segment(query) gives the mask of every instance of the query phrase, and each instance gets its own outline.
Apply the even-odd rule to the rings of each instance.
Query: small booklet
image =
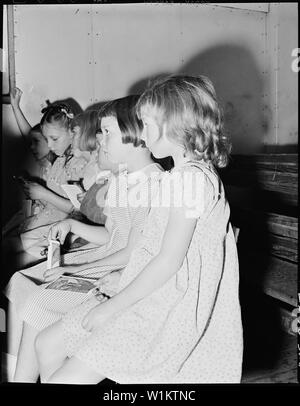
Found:
[[[96,282],[95,280],[82,277],[76,277],[63,275],[59,277],[59,278],[55,280],[46,287],[46,289],[53,289],[57,290],[70,291],[82,293],[89,293],[97,289],[94,283]]]
[[[78,201],[77,196],[79,194],[83,193],[83,190],[79,185],[75,184],[62,184],[61,186],[62,188],[65,192],[75,208],[79,210],[80,208],[81,203]]]

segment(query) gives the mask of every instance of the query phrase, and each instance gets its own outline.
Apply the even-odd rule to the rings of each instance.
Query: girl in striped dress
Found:
[[[92,278],[96,281],[113,271],[114,275],[109,280],[109,291],[112,295],[116,288],[121,271],[127,263],[131,252],[139,236],[149,210],[148,193],[153,193],[159,180],[163,168],[153,161],[149,151],[140,138],[143,123],[136,117],[135,106],[139,96],[129,96],[106,104],[100,112],[102,133],[101,140],[102,148],[111,162],[126,165],[127,170],[123,170],[117,177],[111,177],[106,187],[107,193],[105,197],[102,188],[98,197],[100,206],[104,197],[105,203],[104,212],[106,216],[105,227],[84,224],[72,219],[65,220],[53,226],[51,230],[51,238],[59,238],[62,243],[70,231],[102,247],[98,248],[83,249],[62,256],[63,266],[47,271],[44,263],[17,273],[12,277],[7,290],[7,295],[10,301],[11,319],[15,321],[11,335],[20,336],[20,332],[16,331],[16,317],[23,329],[22,341],[20,347],[15,380],[35,382],[38,374],[33,345],[36,334],[42,329],[58,320],[71,308],[85,300],[86,295],[79,292],[75,292],[46,289],[49,282],[57,278],[64,273],[71,274]],[[15,343],[10,352],[15,352],[19,343]],[[136,200],[134,196],[144,196],[143,200]]]
[[[38,335],[36,342],[41,381],[52,383],[95,384],[106,378],[122,383],[240,383],[243,350],[242,329],[238,289],[239,273],[236,245],[229,219],[230,212],[222,184],[215,169],[226,165],[228,153],[226,139],[221,132],[221,117],[213,84],[205,77],[173,76],[156,81],[141,97],[137,108],[144,125],[143,138],[155,157],[161,157],[171,154],[175,164],[173,171],[162,179],[159,193],[152,202],[152,206],[141,236],[121,277],[117,294],[108,300],[101,295],[89,298],[82,304],[71,310],[59,321],[47,328]]]

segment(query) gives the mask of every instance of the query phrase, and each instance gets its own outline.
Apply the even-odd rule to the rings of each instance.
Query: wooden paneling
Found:
[[[252,156],[237,155],[232,157],[229,167],[221,172],[221,176],[226,188],[228,199],[231,204],[231,217],[232,223],[240,228],[239,249],[241,278],[252,286],[256,286],[269,296],[294,306],[297,306],[297,273],[298,251],[298,218],[297,214],[298,190],[298,156],[294,154],[261,154]]]
[[[266,294],[274,298],[290,305],[296,307],[298,302],[297,297],[297,282],[298,266],[296,263],[288,262],[283,259],[277,258],[270,255],[263,255],[260,253],[247,252],[242,252],[240,256],[240,269],[241,279],[251,286],[252,285],[263,291]]]

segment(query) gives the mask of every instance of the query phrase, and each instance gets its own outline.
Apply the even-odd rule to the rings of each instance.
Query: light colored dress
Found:
[[[68,213],[61,211],[55,206],[48,202],[46,202],[44,207],[37,213],[25,220],[20,229],[21,234],[20,235],[24,251],[37,258],[42,259],[41,251],[47,246],[47,239],[49,230],[49,226],[58,221],[65,219],[68,215]],[[66,184],[68,180],[78,180],[84,176],[84,171],[87,161],[83,158],[78,158],[70,156],[59,156],[54,162],[48,174],[46,184],[48,189],[65,198],[69,198],[61,187],[62,184]]]
[[[120,383],[240,383],[243,349],[242,328],[238,289],[239,285],[239,273],[237,251],[232,228],[229,222],[230,209],[225,198],[223,186],[213,168],[203,163],[186,162],[171,173],[190,171],[203,174],[204,186],[203,196],[204,202],[204,210],[198,218],[194,233],[180,270],[158,289],[126,309],[115,314],[90,333],[81,327],[82,318],[98,303],[95,297],[88,300],[67,313],[62,319],[65,345],[68,356],[74,356],[102,375]],[[139,242],[122,274],[119,286],[120,291],[132,281],[159,252],[168,220],[169,208],[163,207],[152,207]]]
[[[86,294],[75,292],[44,289],[49,285],[44,283],[43,275],[46,269],[46,264],[42,263],[33,267],[14,273],[6,289],[6,294],[8,298],[14,305],[20,319],[40,330],[60,319],[64,313],[86,299]],[[122,269],[122,266],[113,266],[89,267],[88,263],[105,257],[126,247],[131,229],[137,229],[140,233],[150,209],[148,204],[132,206],[129,201],[127,206],[115,205],[113,199],[117,192],[118,182],[111,182],[106,198],[104,212],[106,219],[105,226],[110,236],[109,242],[100,247],[79,250],[62,256],[63,265],[87,263],[86,269],[75,274],[77,275],[97,279],[113,271]],[[163,168],[158,164],[154,163],[147,166],[141,170],[130,174],[124,172],[116,178],[123,184],[130,183],[140,172],[144,175],[140,182],[131,186],[131,192],[140,193],[146,192],[155,193]]]

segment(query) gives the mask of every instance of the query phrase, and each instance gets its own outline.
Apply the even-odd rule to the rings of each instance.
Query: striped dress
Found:
[[[46,289],[47,284],[43,283],[43,275],[46,269],[45,262],[30,268],[14,273],[6,289],[6,294],[9,300],[13,303],[20,318],[37,329],[42,329],[60,319],[64,313],[86,298],[85,294],[75,292]],[[85,248],[62,256],[62,263],[66,265],[87,263],[87,267],[76,275],[97,279],[117,269],[112,266],[106,266],[96,267],[88,264],[94,261],[105,257],[126,247],[130,231],[135,228],[141,231],[149,211],[149,204],[131,206],[129,201],[127,205],[119,205],[115,207],[113,199],[117,192],[116,188],[120,183],[112,182],[108,190],[104,212],[107,218],[105,225],[110,235],[110,239],[108,243],[100,247]],[[140,171],[128,174],[124,173],[118,176],[117,179],[130,185],[133,179],[142,173],[144,179],[129,188],[131,192],[143,194],[149,192],[153,193],[158,186],[159,181],[162,171],[162,167],[155,163],[147,166]],[[118,266],[117,270],[123,267]]]

